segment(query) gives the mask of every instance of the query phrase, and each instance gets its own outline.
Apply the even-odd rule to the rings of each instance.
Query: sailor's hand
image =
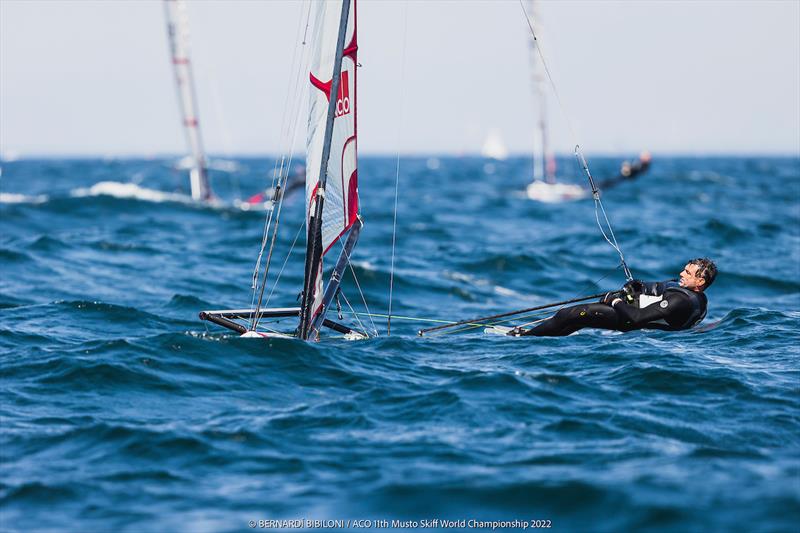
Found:
[[[627,282],[623,285],[623,291],[632,293],[637,294],[641,294],[645,288],[645,283],[641,280],[635,279]]]
[[[641,280],[630,280],[623,286],[622,291],[624,294],[625,301],[630,304],[634,302],[636,297],[644,292],[645,286],[644,282]]]
[[[611,302],[620,295],[620,291],[609,291],[600,299],[599,303],[605,304],[607,305],[611,305]]]

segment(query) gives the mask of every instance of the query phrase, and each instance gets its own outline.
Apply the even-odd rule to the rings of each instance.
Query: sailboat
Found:
[[[208,165],[203,146],[201,132],[199,127],[196,96],[189,49],[189,35],[187,6],[185,0],[164,0],[164,5],[171,56],[171,62],[174,73],[183,127],[190,153],[180,161],[178,167],[189,170],[192,199],[196,201],[210,201],[214,197],[208,180]]]
[[[508,150],[506,147],[499,130],[495,128],[489,130],[481,150],[481,154],[483,157],[500,161],[505,160],[508,156]]]
[[[265,308],[261,306],[278,225],[283,191],[278,191],[278,205],[268,214],[268,229],[275,222],[262,281],[257,281],[263,246],[254,273],[253,300],[258,302],[253,309],[202,311],[200,317],[248,337],[277,337],[316,341],[323,327],[343,334],[349,338],[364,338],[365,334],[326,318],[327,312],[339,293],[341,280],[363,225],[359,211],[356,118],[357,109],[356,72],[357,59],[356,0],[316,2],[315,31],[316,38],[312,54],[310,74],[311,91],[308,118],[305,218],[307,239],[305,257],[304,279],[299,307]],[[341,245],[341,251],[327,283],[323,280],[323,260],[337,242]],[[297,318],[298,324],[293,332],[280,332],[266,325],[269,319]],[[266,229],[263,242],[268,241]],[[287,174],[281,183],[285,187]]]
[[[556,179],[556,160],[550,147],[548,131],[546,81],[539,55],[538,43],[531,34],[529,38],[529,56],[531,68],[532,93],[534,102],[538,104],[537,126],[534,130],[533,170],[533,179],[526,189],[526,193],[530,199],[546,202],[557,202],[582,198],[587,196],[587,191],[579,185],[559,182]],[[536,0],[529,0],[529,10],[534,20],[540,20]]]
[[[542,202],[553,203],[580,199],[589,197],[592,191],[576,184],[560,182],[556,179],[556,160],[550,148],[548,132],[546,79],[538,43],[531,32],[529,39],[529,55],[531,67],[533,100],[538,104],[537,126],[534,131],[533,170],[533,181],[525,188],[528,198]],[[605,190],[624,182],[632,180],[649,170],[651,159],[649,152],[643,151],[637,160],[623,162],[617,175],[598,182],[597,186]],[[537,0],[529,0],[527,12],[537,21],[541,20]]]

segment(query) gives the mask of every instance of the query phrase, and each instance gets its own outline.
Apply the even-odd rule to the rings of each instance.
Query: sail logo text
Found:
[[[345,70],[341,72],[340,82],[337,93],[337,97],[335,111],[335,116],[339,117],[350,113],[351,107],[351,102],[349,92],[349,72]]]

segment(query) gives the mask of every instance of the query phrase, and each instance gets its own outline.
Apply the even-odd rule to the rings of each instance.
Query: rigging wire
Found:
[[[529,318],[546,314],[554,314],[566,307],[566,303],[554,311],[551,309],[545,309],[525,314],[508,317],[485,324],[467,324],[461,328],[446,330],[442,330],[432,335],[428,332],[428,336],[439,336],[448,334],[459,333],[483,326],[493,326],[525,318]],[[607,271],[604,275],[597,279],[589,282],[580,290],[576,293],[576,297],[587,293],[593,289],[592,285],[597,286],[602,281],[613,273],[623,265],[619,265]],[[547,317],[523,324],[516,327],[525,327],[545,320]]]
[[[275,216],[275,223],[260,290],[252,325],[254,330],[260,319],[260,308],[267,282],[270,263],[277,237],[278,229],[289,173],[294,155],[294,147],[296,143],[299,118],[299,106],[306,91],[305,84],[301,90],[297,90],[300,85],[301,72],[305,70],[304,66],[308,61],[305,35],[304,33],[303,46],[298,63],[293,62],[296,56],[296,46],[292,61],[293,69],[296,73],[293,91],[291,81],[287,94],[292,94],[296,96],[289,107],[289,116],[294,116],[294,121],[286,124],[285,137],[290,145],[283,152],[288,152],[288,159],[285,154],[281,159],[281,167],[279,177],[276,201],[277,205],[273,204],[272,213],[278,212]],[[264,241],[259,256],[259,262],[262,255],[266,241]],[[254,300],[257,288],[254,287]],[[315,27],[315,38],[318,31]],[[306,32],[308,27],[308,20],[306,26]]]
[[[603,206],[598,188],[596,186],[589,170],[588,164],[581,150],[580,143],[567,113],[544,56],[541,44],[536,35],[532,21],[526,10],[522,0],[518,0],[533,38],[537,45],[536,49],[541,60],[546,74],[552,88],[562,114],[564,118],[573,140],[576,144],[575,149],[575,154],[590,184],[595,205],[595,213],[598,226],[604,238],[615,250],[620,256],[625,276],[629,281],[633,279],[631,272],[625,260],[624,255],[614,235],[613,229]],[[600,221],[599,212],[602,212],[611,240],[607,235]]]
[[[291,246],[283,263],[279,271],[275,281],[272,285],[271,290],[264,305],[268,306],[272,296],[276,288],[284,270],[293,251],[300,235],[305,226],[305,221],[303,221],[297,231]]]
[[[344,243],[343,243],[340,238],[339,242],[342,247],[342,253],[346,255],[347,262],[364,306],[368,314],[371,314],[363,292],[362,290],[355,271],[351,260],[351,256],[344,247]],[[377,329],[371,317],[370,318],[371,324],[375,337],[379,336]]]
[[[367,329],[358,317],[359,313],[356,313],[343,291],[340,290],[339,293],[346,303],[351,312],[354,316],[360,327],[365,336],[369,338],[369,332],[368,334]],[[369,312],[365,314],[369,317]],[[377,334],[377,331],[374,332]],[[373,328],[374,330],[374,323]]]
[[[389,299],[387,318],[387,336],[391,335],[391,323],[393,296],[394,266],[395,262],[396,239],[397,217],[399,189],[400,161],[400,140],[402,133],[404,102],[404,85],[406,62],[407,30],[408,8],[408,3],[404,2],[404,13],[401,68],[400,84],[399,85],[401,89],[400,94],[399,115],[397,139],[396,169],[394,199],[391,256],[390,268]]]
[[[620,248],[605,210],[601,201],[599,191],[596,186],[589,170],[588,165],[580,149],[580,146],[576,145],[575,154],[583,168],[589,179],[590,184],[592,188],[592,193],[595,203],[595,215],[598,227],[605,240],[615,249],[620,257],[621,263],[625,276],[629,281],[633,279],[631,272],[626,263],[623,253]],[[611,236],[611,240],[604,230],[599,218],[599,212],[602,212],[605,222]]]
[[[254,267],[251,284],[252,293],[251,300],[251,307],[255,304],[258,287],[258,280],[263,256],[269,237],[272,221],[276,211],[276,198],[273,197],[273,203],[269,213],[265,216],[265,220],[260,250]],[[284,139],[284,129],[290,129],[289,110],[295,106],[289,104],[292,93],[296,95],[296,91],[292,91],[292,80],[290,76],[288,83],[281,121],[281,139]],[[279,186],[282,178],[285,155],[285,150],[282,146],[279,152],[282,158],[276,159],[273,167],[271,187],[273,191],[276,191],[276,180]],[[290,64],[291,68],[290,72],[296,69],[297,50],[301,47],[295,44]],[[302,18],[300,18],[296,34],[299,38],[300,31],[302,27]],[[254,330],[258,318],[254,316],[251,326]],[[295,43],[300,39],[295,38]],[[302,42],[305,43],[305,35]],[[280,162],[280,173],[279,170],[279,160]]]

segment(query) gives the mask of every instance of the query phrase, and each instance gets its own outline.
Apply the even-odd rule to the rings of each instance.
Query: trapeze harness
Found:
[[[539,325],[520,334],[523,335],[546,336],[565,336],[584,328],[594,328],[624,331],[643,329],[656,329],[672,331],[689,329],[703,320],[707,310],[707,297],[702,293],[689,290],[682,287],[675,281],[646,283],[642,292],[636,296],[633,303],[622,301],[613,306],[603,303],[584,304],[562,309],[551,318]]]

